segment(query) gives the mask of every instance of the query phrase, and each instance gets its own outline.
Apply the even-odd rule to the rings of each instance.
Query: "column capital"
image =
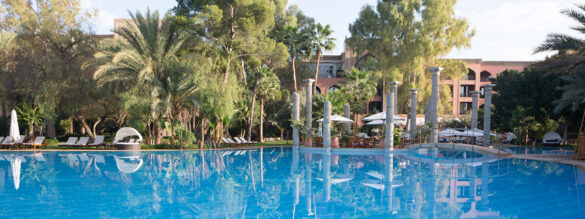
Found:
[[[302,81],[309,84],[310,84],[314,82],[316,80],[312,79],[306,79]]]
[[[492,88],[496,86],[493,84],[485,84],[480,87],[488,88]]]
[[[414,94],[416,94],[418,91],[418,89],[414,88],[409,89],[410,92]]]
[[[434,73],[432,74],[437,73],[438,73],[443,70],[443,68],[438,66],[436,67],[431,67],[428,69]]]
[[[389,83],[391,84],[389,85],[394,86],[398,86],[400,83],[401,82],[393,81]]]
[[[471,91],[470,94],[472,95],[479,94],[482,92],[478,91]]]

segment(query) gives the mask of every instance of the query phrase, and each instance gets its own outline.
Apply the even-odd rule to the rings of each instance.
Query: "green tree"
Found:
[[[263,78],[259,78],[258,88],[258,92],[260,105],[260,121],[259,125],[260,129],[259,134],[260,135],[259,140],[260,142],[264,142],[264,117],[265,117],[264,113],[265,101],[269,101],[278,100],[281,98],[280,86],[280,82],[277,76],[271,71],[267,71]]]
[[[315,29],[311,32],[310,37],[311,44],[314,51],[316,55],[315,76],[315,81],[313,87],[313,94],[315,94],[316,89],[316,85],[318,81],[318,75],[319,67],[321,56],[323,51],[329,51],[335,49],[335,43],[334,45],[335,38],[331,37],[333,32],[330,28],[330,25],[322,26],[319,22],[315,27]]]
[[[297,27],[291,26],[286,26],[283,35],[283,43],[288,47],[288,51],[290,55],[292,74],[293,72],[293,92],[297,92],[298,88],[297,87],[297,81],[296,66],[295,62],[297,57],[301,57],[309,52],[309,48],[308,47],[309,43],[309,39],[307,33]]]
[[[95,58],[107,60],[95,71],[94,77],[102,83],[113,82],[128,82],[136,86],[136,95],[152,96],[149,120],[154,122],[155,141],[158,145],[161,140],[160,120],[166,112],[167,118],[171,119],[175,118],[178,109],[173,104],[184,101],[179,99],[184,97],[174,91],[192,89],[182,87],[186,72],[189,68],[180,63],[178,55],[184,40],[184,34],[174,32],[171,26],[171,15],[167,13],[161,21],[158,11],[152,13],[148,9],[144,16],[141,12],[129,13],[136,27],[129,23],[116,31],[128,44],[122,48],[110,47],[110,51],[97,53]]]
[[[341,91],[348,96],[350,106],[354,114],[354,119],[357,125],[357,113],[366,113],[366,107],[370,100],[376,95],[377,89],[376,83],[377,81],[372,78],[372,74],[368,72],[363,71],[353,68],[350,72],[346,73],[346,80],[342,84]]]
[[[407,90],[411,88],[418,88],[421,96],[426,97],[430,96],[429,79],[430,73],[426,68],[439,64],[453,64],[451,63],[439,63],[439,58],[447,54],[454,48],[469,47],[471,38],[475,32],[470,30],[466,19],[456,17],[454,7],[457,1],[449,0],[383,0],[378,2],[375,7],[367,6],[362,9],[357,20],[350,24],[349,29],[352,36],[345,41],[359,56],[367,53],[376,58],[375,66],[370,70],[382,72],[382,82],[383,90],[387,91],[386,80],[401,81],[400,90]],[[443,72],[441,78],[459,76],[467,72],[465,68],[464,71]],[[399,105],[406,105],[408,92],[399,92]]]

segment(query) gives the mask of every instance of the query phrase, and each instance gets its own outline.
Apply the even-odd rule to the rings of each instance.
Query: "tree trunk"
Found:
[[[174,117],[170,116],[169,115],[170,131],[170,144],[173,145],[174,145],[174,140],[175,132],[173,123],[174,119]],[[183,149],[181,145],[180,149]]]
[[[257,90],[259,83],[259,76],[258,76],[255,84],[252,97],[251,108],[249,119],[247,138],[248,141],[251,141],[251,136],[252,128],[254,124],[253,122],[254,118],[254,109],[256,97]]]
[[[95,136],[96,135],[97,135],[96,129],[98,125],[102,120],[102,118],[98,118],[98,120],[93,123],[92,130]]]
[[[263,129],[263,124],[264,120],[263,119],[264,101],[264,97],[261,97],[260,100],[260,128],[259,133],[260,137],[259,141],[262,142],[264,142]]]
[[[280,128],[280,140],[284,140],[284,129]]]
[[[296,57],[294,53],[292,53],[291,56],[291,61],[293,77],[293,86],[294,84],[293,88],[295,93],[297,92],[297,85],[296,72],[296,68],[295,61]]]
[[[34,121],[32,121],[28,123],[28,129],[27,136],[29,137],[34,136]]]
[[[162,134],[161,129],[157,123],[155,122],[153,125],[153,134],[155,138],[155,144],[160,144],[162,140]]]
[[[315,76],[315,80],[313,86],[313,95],[317,94],[316,93],[316,88],[318,80],[319,64],[320,64],[321,54],[321,50],[318,50],[316,55],[317,55],[316,59]]]
[[[82,116],[77,116],[77,118],[81,124],[84,131],[93,138],[95,138],[95,136],[91,129],[85,120],[86,119]]]
[[[73,121],[73,117],[69,117],[68,120],[68,125],[69,125],[67,129],[67,134],[73,134],[74,130]]]

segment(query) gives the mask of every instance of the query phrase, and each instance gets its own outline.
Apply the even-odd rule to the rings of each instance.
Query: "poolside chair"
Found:
[[[37,136],[33,142],[25,143],[21,144],[24,146],[33,147],[31,148],[36,149],[37,146],[41,146],[44,145],[43,142],[45,139],[45,137],[43,136]]]
[[[25,137],[24,135],[20,135],[20,138],[17,140],[13,141],[7,145],[8,147],[15,146],[13,147],[18,148],[19,145],[22,145],[23,141],[24,141]]]
[[[78,139],[78,137],[69,137],[67,141],[64,143],[58,143],[58,146],[67,146],[68,148],[76,143]]]
[[[10,136],[5,137],[7,138],[2,138],[4,139],[0,142],[0,146],[3,148],[9,145],[10,142],[12,142],[12,137]]]
[[[98,148],[98,147],[103,145],[104,143],[104,139],[106,138],[102,135],[97,135],[95,138],[93,143],[88,144],[86,145],[90,147],[95,146],[97,150]]]
[[[255,144],[258,142],[252,141],[247,141],[245,138],[241,137],[236,137],[234,138],[239,138],[241,142],[243,142],[245,144]]]
[[[224,144],[230,146],[237,145],[237,143],[236,143],[231,140],[226,139],[228,138],[222,137],[221,138],[221,139],[223,143]]]
[[[79,147],[87,146],[87,145],[89,141],[89,137],[82,137],[74,144],[70,146],[74,146]]]

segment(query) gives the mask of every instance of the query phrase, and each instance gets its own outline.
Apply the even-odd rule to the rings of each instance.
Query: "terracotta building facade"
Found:
[[[481,91],[479,105],[482,106],[484,102],[482,85],[486,84],[490,84],[489,78],[495,77],[506,70],[516,70],[520,71],[532,63],[523,61],[485,61],[481,59],[460,59],[466,63],[469,72],[461,78],[441,81],[441,86],[449,86],[452,93],[451,100],[453,110],[451,115],[457,117],[463,115],[470,114],[472,106],[472,102],[471,91]],[[344,71],[349,71],[358,64],[364,56],[357,58],[346,46],[346,51],[340,55],[325,55],[322,57],[319,69],[317,85],[317,92],[323,94],[333,91],[340,88],[339,83],[344,81]],[[376,96],[372,100],[367,108],[369,113],[379,112],[382,107],[382,100],[380,96]],[[310,68],[314,69],[316,64],[312,63]]]

